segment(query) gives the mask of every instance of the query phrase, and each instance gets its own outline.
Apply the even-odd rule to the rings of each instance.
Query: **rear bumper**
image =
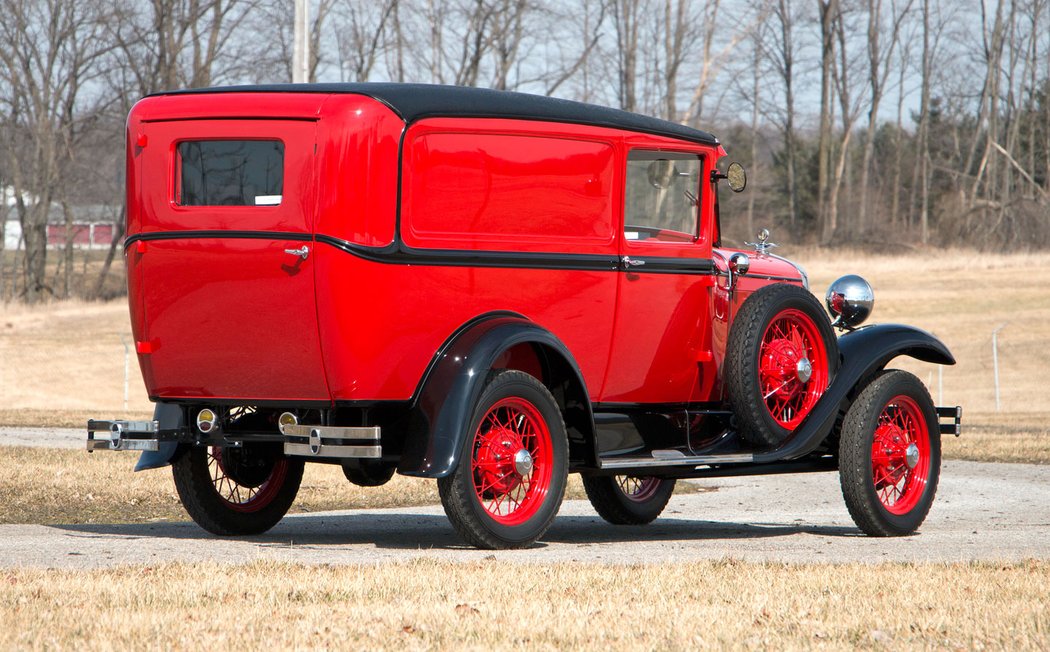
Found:
[[[284,455],[312,458],[380,458],[382,454],[381,427],[348,427],[309,425],[288,425],[281,428],[281,435],[269,435],[264,441],[282,440]],[[240,437],[233,433],[225,434],[219,433],[208,439],[198,439],[181,429],[162,429],[159,421],[88,420],[86,448],[90,452],[101,450],[157,452],[166,444],[186,443],[239,446],[251,441],[252,437]]]
[[[100,450],[158,451],[162,442],[160,426],[158,421],[89,420],[87,426],[87,436],[86,447],[89,452]]]
[[[365,427],[341,427],[297,424],[281,426],[281,432],[287,438],[283,446],[285,455],[294,456],[336,458],[381,458],[383,449],[380,444],[381,430],[379,426]]]

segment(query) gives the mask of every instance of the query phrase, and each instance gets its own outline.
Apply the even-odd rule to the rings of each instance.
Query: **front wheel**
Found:
[[[901,536],[916,532],[930,510],[938,484],[941,454],[939,426],[934,405],[925,387],[914,375],[898,370],[891,370],[882,373],[863,389],[847,412],[842,426],[840,446],[840,482],[843,495],[851,516],[860,529],[870,536]]]
[[[676,483],[675,479],[629,476],[583,476],[583,484],[589,501],[600,516],[609,523],[620,525],[640,525],[650,523],[660,515],[666,506],[673,492]]]
[[[192,447],[172,463],[174,482],[184,508],[195,522],[209,532],[223,536],[260,534],[272,528],[285,515],[295,499],[303,475],[304,461],[286,458],[272,445],[245,445],[241,447]]]
[[[438,480],[439,492],[446,514],[459,534],[471,545],[488,549],[521,548],[532,544],[546,532],[561,505],[567,479],[567,437],[560,410],[548,389],[533,377],[520,371],[504,370],[491,373],[475,409],[456,469],[449,475]]]

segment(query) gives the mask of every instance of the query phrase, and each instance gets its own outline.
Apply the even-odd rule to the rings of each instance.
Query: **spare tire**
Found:
[[[786,284],[774,284],[759,289],[745,300],[731,327],[727,344],[724,376],[727,394],[739,423],[739,432],[743,439],[754,444],[774,446],[782,442],[807,416],[827,389],[838,367],[839,357],[835,335],[828,317],[815,297],[802,287]]]

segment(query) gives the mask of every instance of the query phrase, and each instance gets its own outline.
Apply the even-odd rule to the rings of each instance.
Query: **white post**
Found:
[[[937,365],[938,373],[938,405],[943,405],[943,365]]]
[[[997,334],[1008,324],[1004,323],[994,330],[992,334],[993,371],[994,375],[995,395],[995,410],[998,414],[1000,410],[1000,389],[999,370],[997,348]]]
[[[309,44],[309,19],[308,0],[295,0],[292,79],[293,83],[304,83],[309,82],[309,63],[310,59]]]
[[[129,363],[130,357],[130,348],[126,336],[122,333],[120,336],[124,349],[124,380],[123,403],[125,412],[128,408],[129,396],[129,371],[130,367]]]

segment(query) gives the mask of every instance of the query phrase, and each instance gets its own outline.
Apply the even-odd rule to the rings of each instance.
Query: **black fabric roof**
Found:
[[[430,117],[471,117],[525,119],[592,125],[667,136],[710,145],[718,144],[718,139],[709,133],[668,121],[601,106],[537,95],[480,88],[421,84],[383,83],[319,83],[315,84],[286,84],[218,87],[162,92],[155,95],[243,92],[294,92],[359,94],[371,97],[386,104],[408,123]]]

